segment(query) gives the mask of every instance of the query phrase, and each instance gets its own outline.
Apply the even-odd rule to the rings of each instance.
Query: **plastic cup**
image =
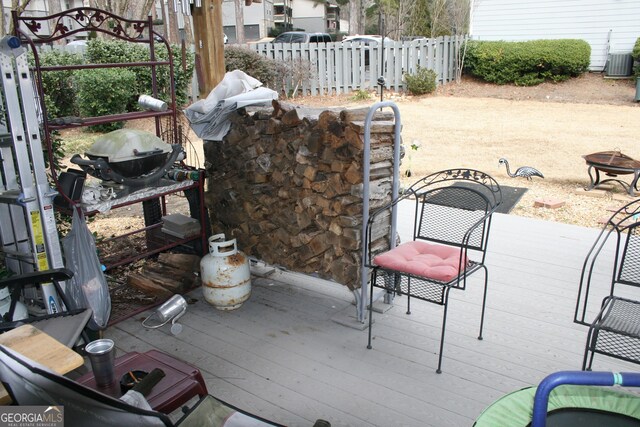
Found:
[[[99,387],[109,387],[116,383],[115,366],[115,347],[114,342],[110,339],[100,339],[91,342],[86,345],[85,349],[88,355],[92,368],[96,384]]]

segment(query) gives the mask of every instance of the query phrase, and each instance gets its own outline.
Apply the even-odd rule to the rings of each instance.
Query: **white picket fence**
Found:
[[[403,75],[415,73],[418,67],[432,69],[437,73],[437,84],[445,84],[455,79],[457,63],[456,49],[462,45],[466,36],[446,36],[433,39],[422,39],[400,42],[385,42],[384,45],[366,46],[361,43],[344,43],[340,42],[311,44],[287,43],[261,43],[248,46],[261,54],[273,59],[290,63],[296,62],[298,68],[304,66],[308,68],[304,78],[288,76],[286,83],[287,92],[297,87],[304,95],[318,95],[348,93],[355,90],[370,90],[378,87],[378,79],[381,75],[385,77],[386,89],[401,91],[404,87]],[[365,53],[369,50],[369,64],[365,60]]]

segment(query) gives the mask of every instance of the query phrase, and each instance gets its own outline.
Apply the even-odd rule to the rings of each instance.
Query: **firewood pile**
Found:
[[[232,127],[222,142],[206,140],[204,149],[209,179],[206,198],[213,230],[238,239],[238,249],[270,264],[279,265],[296,272],[313,273],[355,289],[359,286],[361,255],[364,122],[368,109],[346,110],[311,110],[273,101],[273,108],[249,114],[242,110],[232,117]],[[375,209],[390,201],[394,134],[392,114],[377,112],[371,130],[371,169],[370,209]],[[386,215],[375,228],[374,239],[380,251],[385,247],[391,219]]]
[[[154,296],[165,300],[177,293],[180,294],[187,292],[199,284],[198,277],[200,261],[200,257],[196,255],[168,253],[160,253],[156,261],[147,261],[141,272],[132,272],[128,275],[127,280],[128,284],[138,289],[148,295]]]

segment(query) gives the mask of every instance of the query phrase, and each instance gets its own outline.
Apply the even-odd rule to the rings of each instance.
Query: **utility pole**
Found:
[[[222,0],[202,0],[202,7],[193,7],[193,19],[195,42],[195,50],[197,58],[196,64],[198,67],[197,72],[200,73],[202,83],[200,86],[200,97],[206,97],[210,92],[223,78],[225,73],[224,54],[224,47],[222,17]]]

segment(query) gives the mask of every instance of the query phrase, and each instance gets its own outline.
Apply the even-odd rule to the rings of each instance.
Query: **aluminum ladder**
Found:
[[[62,253],[54,214],[53,197],[58,193],[51,188],[47,177],[37,111],[36,95],[27,60],[27,51],[16,36],[4,36],[0,41],[0,70],[2,74],[2,87],[6,117],[6,123],[0,123],[0,242],[5,259],[5,265],[11,271],[18,274],[64,267]],[[41,286],[44,305],[49,314],[60,312],[62,308],[54,284],[48,283]]]

